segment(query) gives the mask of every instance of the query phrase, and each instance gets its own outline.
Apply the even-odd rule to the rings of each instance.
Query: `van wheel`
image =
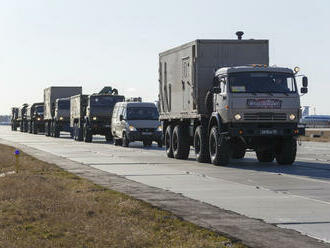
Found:
[[[128,147],[129,145],[129,140],[126,134],[127,133],[123,133],[122,146],[124,147]]]
[[[275,156],[274,157],[274,152],[270,150],[266,150],[264,151],[258,151],[256,152],[257,158],[259,162],[271,162],[273,161]]]
[[[188,158],[190,149],[189,140],[189,138],[186,132],[186,131],[182,125],[176,125],[173,131],[172,138],[172,147],[174,158],[178,159],[182,159],[184,160]]]
[[[229,151],[229,143],[224,136],[219,136],[218,128],[215,126],[213,126],[210,133],[209,140],[209,151],[212,164],[216,165],[225,166],[229,163],[230,154]]]
[[[172,135],[173,131],[172,129],[172,125],[168,125],[170,126],[167,126],[165,134],[165,148],[167,156],[167,157],[172,158],[174,158],[172,147]]]
[[[277,151],[276,150],[275,156],[278,164],[283,165],[290,165],[294,163],[296,157],[297,147],[297,142],[295,138],[293,137],[289,137],[291,138],[284,139],[281,141]]]
[[[208,143],[208,139],[206,130],[201,125],[196,128],[194,136],[194,147],[196,156],[196,160],[201,163],[206,163],[210,161],[209,147]]]

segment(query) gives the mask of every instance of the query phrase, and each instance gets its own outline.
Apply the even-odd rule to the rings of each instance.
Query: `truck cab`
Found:
[[[263,65],[254,65],[250,66],[242,66],[222,68],[216,71],[215,76],[213,92],[213,110],[208,129],[210,136],[210,150],[211,160],[216,163],[221,163],[229,159],[228,155],[230,150],[233,158],[243,158],[247,148],[256,151],[257,157],[260,162],[272,162],[275,157],[279,164],[290,164],[294,162],[296,154],[296,138],[299,135],[304,135],[304,129],[297,126],[301,117],[300,97],[296,81],[296,75],[291,69],[278,67],[270,67]],[[303,77],[304,84],[300,91],[307,94],[307,78]],[[228,150],[226,155],[215,147],[224,147],[223,151]],[[219,141],[215,132],[224,137],[223,141]]]
[[[18,119],[18,114],[19,108],[15,107],[12,107],[11,110],[11,130],[13,131],[17,131],[17,127],[19,127],[19,123],[17,119]]]
[[[36,134],[39,132],[44,132],[44,123],[43,119],[44,115],[44,104],[42,103],[34,103],[27,108],[27,120],[28,132],[31,133]]]
[[[70,98],[68,97],[66,98],[62,98],[56,99],[54,109],[54,118],[51,123],[51,130],[50,135],[53,137],[60,137],[60,132],[63,131],[67,132],[71,132],[70,125]]]

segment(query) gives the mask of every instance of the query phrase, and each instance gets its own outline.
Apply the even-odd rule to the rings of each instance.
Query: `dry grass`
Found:
[[[300,139],[303,141],[323,142],[330,142],[330,131],[320,131],[310,130],[306,130],[306,132],[305,136],[301,136]],[[311,137],[311,135],[320,135],[320,137]]]
[[[148,204],[114,191],[105,189],[90,182],[67,172],[53,165],[45,163],[23,153],[20,157],[20,164],[19,173],[0,177],[0,247],[12,248],[17,247],[21,248],[52,247],[79,247],[83,248],[96,247],[212,247],[244,247],[239,244],[233,244],[227,239],[215,233],[179,219],[170,213],[153,207]],[[14,149],[0,144],[0,173],[11,171],[15,170]]]

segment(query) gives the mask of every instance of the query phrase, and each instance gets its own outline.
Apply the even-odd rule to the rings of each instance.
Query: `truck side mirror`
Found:
[[[308,92],[308,88],[306,87],[302,87],[301,89],[301,93],[304,94],[306,94]]]
[[[221,88],[219,87],[214,87],[213,89],[213,93],[216,94],[220,94],[221,92]]]
[[[308,79],[305,75],[302,79],[302,83],[303,87],[306,87],[304,88],[308,87]]]
[[[121,116],[120,114],[119,118],[121,122],[123,119],[124,119],[122,114]]]

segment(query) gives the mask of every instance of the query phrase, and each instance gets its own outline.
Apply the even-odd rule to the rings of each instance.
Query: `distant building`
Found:
[[[0,115],[0,125],[9,125],[10,123],[10,116],[8,115]]]
[[[303,116],[301,120],[301,124],[302,123],[306,125],[306,127],[320,128],[324,127],[325,128],[329,128],[330,126],[330,115],[309,115],[307,116]]]

